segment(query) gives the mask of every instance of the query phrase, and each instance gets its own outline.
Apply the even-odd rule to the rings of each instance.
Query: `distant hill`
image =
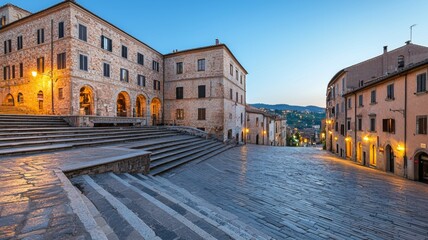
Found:
[[[256,108],[262,108],[269,109],[280,110],[303,111],[315,112],[318,113],[325,112],[325,109],[320,107],[314,106],[297,106],[285,104],[270,104],[256,103],[254,104],[249,104],[252,106]]]

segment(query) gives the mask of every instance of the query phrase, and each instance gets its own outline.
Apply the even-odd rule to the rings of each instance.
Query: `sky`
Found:
[[[247,81],[247,103],[257,103],[325,106],[325,94],[326,86],[335,73],[346,67],[376,56],[382,54],[384,45],[390,50],[403,46],[410,37],[410,26],[414,24],[412,43],[428,46],[428,23],[426,16],[428,1],[424,0],[257,0],[218,0],[214,1],[202,0],[133,0],[111,1],[77,0],[79,4],[86,8],[164,54],[170,53],[174,49],[182,50],[215,44],[217,38],[228,46],[248,72]],[[13,4],[32,12],[36,12],[60,2],[60,0],[9,0]],[[9,1],[0,0],[0,6]]]

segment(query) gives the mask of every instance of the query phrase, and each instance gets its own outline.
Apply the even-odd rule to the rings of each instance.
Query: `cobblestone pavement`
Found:
[[[165,178],[213,204],[239,216],[242,221],[278,239],[285,239],[289,238],[304,239],[428,239],[428,185],[408,180],[375,170],[357,165],[349,161],[339,159],[323,151],[313,148],[285,148],[248,145],[240,148],[235,148],[198,164],[191,164],[164,175]]]

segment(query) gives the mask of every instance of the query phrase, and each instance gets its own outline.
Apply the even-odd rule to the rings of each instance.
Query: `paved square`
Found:
[[[326,238],[345,239],[428,239],[428,185],[403,179],[380,171],[360,166],[348,161],[336,158],[326,152],[313,148],[285,148],[248,145],[240,148],[235,148],[203,162],[182,167],[163,176],[172,182],[187,189],[192,193],[220,207],[237,215],[241,220],[275,238],[322,239]]]

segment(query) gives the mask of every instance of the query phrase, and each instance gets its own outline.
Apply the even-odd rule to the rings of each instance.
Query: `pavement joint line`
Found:
[[[96,183],[92,178],[87,175],[84,175],[83,178],[87,183],[106,199],[131,226],[145,239],[152,239],[161,240],[149,226],[147,225],[122,203]]]
[[[53,170],[63,185],[63,188],[66,192],[67,196],[70,201],[70,205],[73,211],[77,215],[87,231],[91,236],[92,239],[97,240],[107,240],[107,238],[102,230],[100,229],[80,195],[72,184],[62,171],[58,170]]]
[[[108,174],[112,177],[137,193],[141,196],[148,200],[155,205],[182,223],[204,239],[208,239],[215,240],[215,238],[211,235],[202,229],[174,210],[170,208],[158,200],[137,188],[119,177],[115,174],[111,173]],[[131,177],[131,179],[139,181],[139,180],[133,177]]]

